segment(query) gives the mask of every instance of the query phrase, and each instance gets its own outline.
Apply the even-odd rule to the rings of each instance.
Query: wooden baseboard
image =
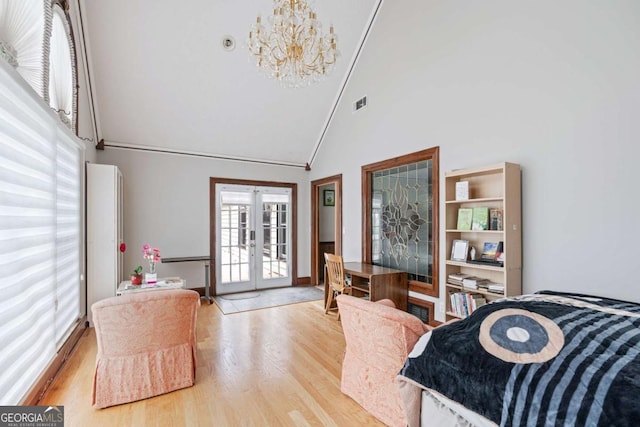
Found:
[[[307,277],[300,277],[294,282],[294,286],[306,286],[311,285],[311,277],[309,276]]]
[[[53,359],[23,400],[21,405],[26,406],[31,406],[38,405],[47,392],[49,387],[69,358],[80,338],[88,327],[86,316],[82,316],[71,334]]]

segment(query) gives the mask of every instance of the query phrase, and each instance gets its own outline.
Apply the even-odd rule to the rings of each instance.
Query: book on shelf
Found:
[[[462,282],[462,280],[472,277],[472,275],[471,274],[461,273],[452,273],[448,275],[449,279],[456,280]]]
[[[493,292],[500,293],[504,293],[505,288],[504,284],[496,283],[490,283],[488,286],[488,291]]]
[[[502,211],[496,208],[492,208],[489,212],[489,230],[503,231],[503,224]]]
[[[473,213],[473,208],[459,208],[458,211],[457,226],[457,230],[471,230]]]
[[[458,286],[462,287],[464,286],[463,282],[464,278],[463,279],[459,279],[454,277],[449,276],[447,280],[447,283]],[[466,275],[469,277],[472,277],[470,276]]]
[[[471,230],[488,230],[489,209],[486,207],[472,207],[473,212],[472,219],[472,225]]]
[[[475,310],[481,306],[486,304],[486,297],[485,299],[482,295],[476,294],[471,294],[470,303],[471,301],[471,312],[475,311]]]
[[[466,287],[477,289],[481,284],[487,283],[490,281],[488,279],[476,277],[469,277],[471,278],[467,278],[463,279],[463,286]]]
[[[479,294],[463,292],[450,293],[450,304],[452,313],[459,317],[466,317],[483,305],[487,303],[486,298]]]
[[[502,241],[498,243],[498,246],[496,250],[496,256],[495,260],[498,262],[504,263],[505,259],[504,249],[504,245]]]
[[[469,198],[469,182],[467,181],[460,181],[455,183],[455,199],[456,201],[463,200],[468,200]]]

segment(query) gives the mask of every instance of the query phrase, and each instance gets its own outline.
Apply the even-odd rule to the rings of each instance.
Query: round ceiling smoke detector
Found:
[[[222,46],[224,50],[230,51],[234,50],[235,46],[236,45],[235,40],[232,36],[228,35],[222,37]]]

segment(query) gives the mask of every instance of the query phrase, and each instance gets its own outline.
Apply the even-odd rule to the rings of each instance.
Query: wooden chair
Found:
[[[329,290],[325,307],[325,315],[333,308],[331,306],[335,296],[343,294],[352,295],[354,288],[364,294],[369,294],[369,289],[362,286],[354,286],[346,281],[346,277],[344,271],[344,265],[342,256],[326,253],[324,253],[326,265],[325,266],[326,270],[325,275],[325,280],[329,286]],[[340,313],[337,307],[334,309],[338,310],[337,319],[340,320]]]

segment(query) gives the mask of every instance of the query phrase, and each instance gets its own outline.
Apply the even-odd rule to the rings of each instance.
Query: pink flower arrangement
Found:
[[[149,244],[144,244],[142,249],[143,251],[143,258],[148,260],[150,265],[150,273],[155,273],[155,263],[160,261],[160,253],[158,248],[152,248]]]

